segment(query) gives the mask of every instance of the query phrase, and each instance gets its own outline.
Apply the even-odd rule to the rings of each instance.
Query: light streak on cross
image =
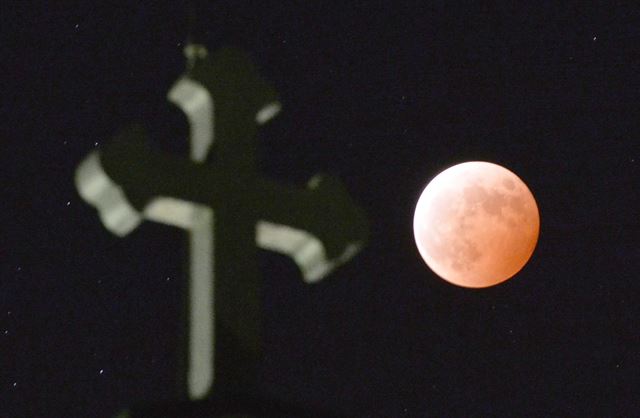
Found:
[[[190,70],[169,90],[168,99],[185,112],[190,128],[190,160],[153,151],[146,145],[146,132],[136,125],[126,129],[100,152],[95,152],[86,157],[76,171],[76,184],[81,196],[96,208],[105,227],[118,236],[129,235],[143,220],[156,221],[188,230],[190,248],[186,366],[182,379],[190,399],[203,399],[213,391],[233,393],[245,391],[255,383],[256,366],[260,355],[260,279],[256,263],[257,247],[286,254],[296,262],[305,281],[310,283],[318,281],[355,255],[364,244],[368,233],[366,218],[337,179],[326,176],[312,177],[305,190],[287,187],[261,177],[255,172],[255,158],[257,125],[266,123],[281,110],[274,90],[262,80],[247,57],[232,49],[222,49],[210,58],[203,47],[189,44],[185,50],[190,60]],[[205,161],[211,150],[215,158],[213,164]]]

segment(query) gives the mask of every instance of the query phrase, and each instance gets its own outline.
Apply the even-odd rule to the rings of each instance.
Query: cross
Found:
[[[331,176],[314,176],[304,188],[287,187],[261,177],[255,172],[257,126],[270,120],[281,110],[275,91],[262,80],[247,55],[230,48],[221,49],[212,56],[202,47],[191,44],[185,50],[190,61],[189,70],[169,91],[167,98],[185,113],[190,127],[191,156],[187,159],[154,151],[147,145],[147,132],[136,124],[122,131],[103,151],[90,154],[81,163],[76,172],[76,185],[81,196],[96,208],[105,227],[120,237],[130,234],[144,219],[183,228],[189,232],[190,254],[187,308],[186,366],[182,378],[188,397],[193,400],[206,398],[210,393],[241,393],[254,387],[260,352],[260,330],[261,326],[260,285],[256,256],[257,247],[286,254],[294,260],[306,282],[313,283],[327,276],[335,268],[352,258],[365,243],[369,228],[364,214],[353,202],[341,182]],[[206,161],[210,151],[213,157],[211,162]]]

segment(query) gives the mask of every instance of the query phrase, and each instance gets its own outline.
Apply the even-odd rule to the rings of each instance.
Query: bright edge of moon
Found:
[[[415,241],[420,254],[428,266],[441,278],[455,285],[471,288],[482,288],[496,285],[512,277],[524,267],[532,255],[538,240],[540,224],[539,211],[532,193],[519,177],[504,167],[489,162],[473,161],[459,164],[444,170],[430,181],[422,193],[416,205],[413,224]]]

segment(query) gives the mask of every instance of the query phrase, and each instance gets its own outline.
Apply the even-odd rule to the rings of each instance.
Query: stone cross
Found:
[[[287,187],[259,176],[255,171],[257,126],[267,122],[281,110],[275,91],[261,79],[248,57],[234,49],[224,48],[210,56],[202,46],[190,45],[186,49],[190,62],[189,71],[169,90],[168,99],[185,113],[190,128],[191,154],[189,159],[154,151],[147,145],[147,132],[137,124],[124,130],[100,152],[94,152],[84,159],[76,171],[76,186],[83,199],[95,206],[105,227],[118,236],[130,234],[144,219],[171,225],[188,230],[190,244],[189,281],[187,288],[185,352],[186,360],[181,380],[188,397],[193,400],[206,398],[210,393],[245,393],[255,382],[257,364],[260,356],[261,306],[261,282],[257,267],[256,255],[257,247],[286,254],[294,260],[306,282],[313,283],[328,275],[333,269],[353,257],[364,244],[368,233],[367,221],[361,210],[355,205],[340,182],[329,176],[314,176],[304,188]]]

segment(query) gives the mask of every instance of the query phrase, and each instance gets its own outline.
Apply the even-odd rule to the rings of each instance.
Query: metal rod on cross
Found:
[[[91,153],[76,170],[76,185],[81,196],[96,208],[105,227],[121,237],[130,234],[144,219],[171,225],[188,230],[190,246],[186,365],[184,380],[188,397],[193,400],[203,399],[212,394],[233,394],[250,392],[256,382],[256,371],[261,353],[261,282],[256,260],[257,247],[286,254],[296,262],[304,280],[310,283],[320,280],[355,255],[367,240],[368,228],[366,218],[337,179],[327,176],[316,176],[302,189],[284,186],[262,177],[255,171],[257,126],[271,120],[281,109],[275,91],[261,79],[247,56],[233,49],[221,49],[211,56],[202,46],[189,45],[184,49],[192,68],[169,90],[168,99],[183,111],[189,123],[191,145],[189,158],[155,152],[148,145],[145,130],[138,126],[128,127],[100,152]],[[210,151],[215,157],[213,163],[206,162]]]

